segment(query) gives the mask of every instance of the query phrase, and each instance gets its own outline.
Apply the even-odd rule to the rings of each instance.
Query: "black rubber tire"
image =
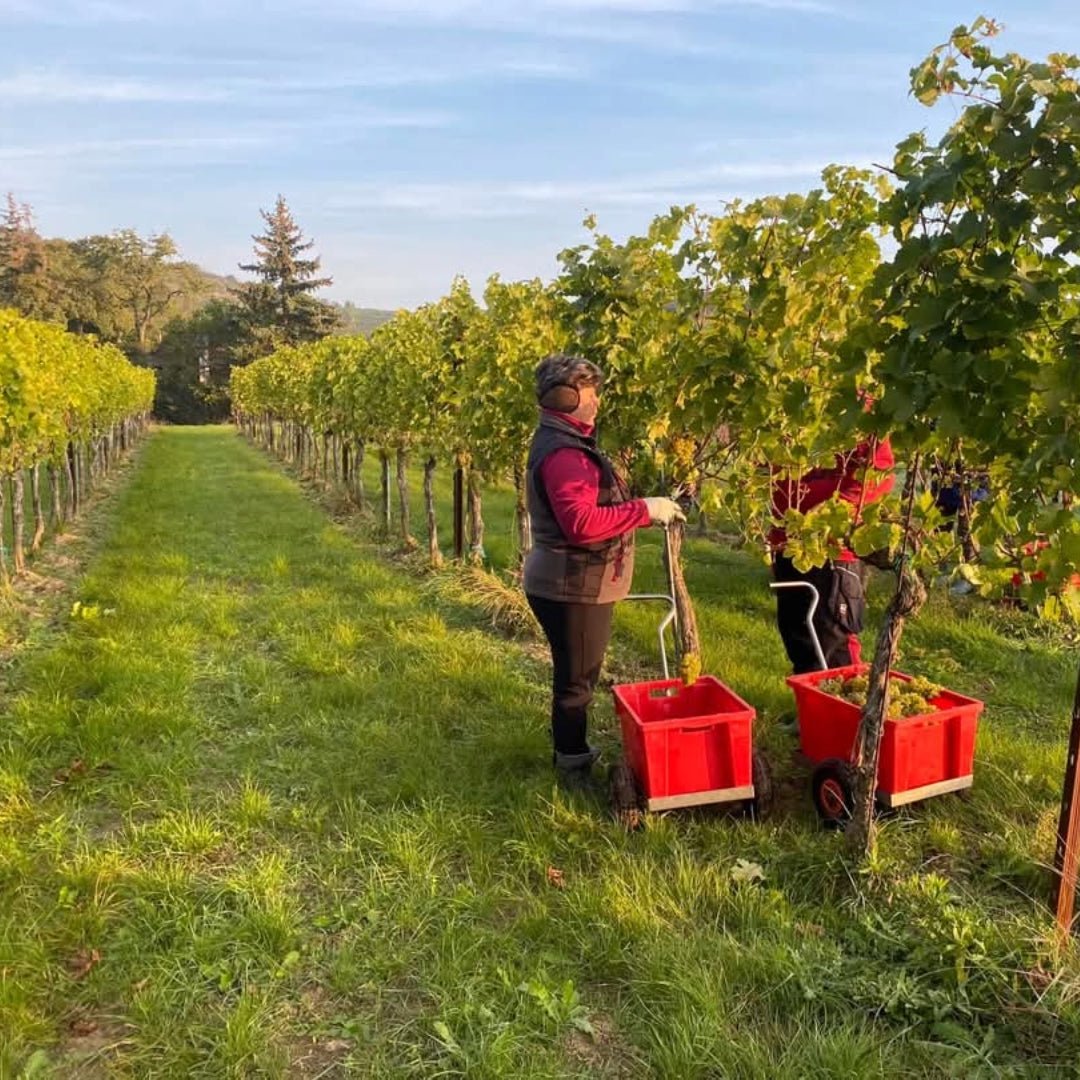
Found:
[[[644,800],[637,780],[632,770],[623,760],[611,765],[608,778],[609,788],[609,801],[613,815],[617,821],[630,831],[640,829],[644,819]]]
[[[768,759],[760,749],[755,748],[752,752],[752,781],[755,791],[754,797],[747,802],[747,809],[751,818],[756,821],[762,821],[770,816],[774,803],[775,793],[772,772]]]
[[[829,828],[844,828],[851,818],[854,804],[854,795],[857,776],[855,768],[848,761],[833,758],[821,762],[812,773],[811,783],[814,806],[822,823]]]

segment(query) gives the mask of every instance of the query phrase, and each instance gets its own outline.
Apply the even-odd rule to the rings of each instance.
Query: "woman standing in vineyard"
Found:
[[[587,715],[610,638],[614,603],[627,597],[632,583],[635,529],[685,519],[675,501],[665,498],[630,499],[627,486],[597,447],[595,430],[602,376],[599,367],[579,357],[556,355],[545,358],[536,369],[536,396],[542,412],[532,440],[527,465],[527,502],[534,544],[525,561],[523,581],[527,599],[548,640],[553,660],[553,694],[551,722],[556,773],[569,787],[585,784],[600,753],[587,743]]]

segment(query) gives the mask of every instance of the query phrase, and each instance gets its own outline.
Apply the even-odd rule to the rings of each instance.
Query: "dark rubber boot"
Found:
[[[567,790],[585,790],[592,786],[592,767],[600,757],[600,750],[590,747],[587,751],[576,754],[566,754],[555,751],[554,760],[557,780],[560,786]]]

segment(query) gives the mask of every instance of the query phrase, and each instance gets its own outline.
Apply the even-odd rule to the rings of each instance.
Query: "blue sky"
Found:
[[[0,0],[0,188],[33,205],[43,234],[73,236],[125,227],[171,233],[185,256],[224,274],[248,259],[259,212],[283,192],[335,281],[329,297],[383,308],[437,299],[459,271],[480,291],[490,272],[512,278],[555,273],[557,251],[582,240],[581,218],[590,210],[614,236],[636,231],[675,201],[716,209],[726,198],[809,188],[826,163],[887,161],[896,142],[911,130],[947,124],[953,106],[927,111],[907,97],[908,70],[955,25],[985,12],[1007,24],[1001,47],[1040,57],[1051,51],[1080,52],[1079,0],[1000,0],[992,8],[940,0],[272,0],[255,4],[221,0]]]

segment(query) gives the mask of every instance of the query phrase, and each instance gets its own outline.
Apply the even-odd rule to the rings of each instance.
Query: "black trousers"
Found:
[[[828,668],[846,666],[856,661],[858,650],[857,635],[862,630],[865,605],[864,592],[864,569],[861,563],[832,563],[804,572],[796,570],[791,560],[783,556],[775,556],[773,562],[774,577],[777,582],[805,581],[815,586],[820,597],[813,621]],[[806,589],[776,590],[778,629],[795,674],[818,670],[820,666],[805,620],[812,598]]]
[[[587,710],[592,700],[610,638],[614,604],[582,604],[562,602],[530,595],[527,599],[549,642],[553,664],[551,727],[555,752],[566,754],[578,754],[587,752]]]

